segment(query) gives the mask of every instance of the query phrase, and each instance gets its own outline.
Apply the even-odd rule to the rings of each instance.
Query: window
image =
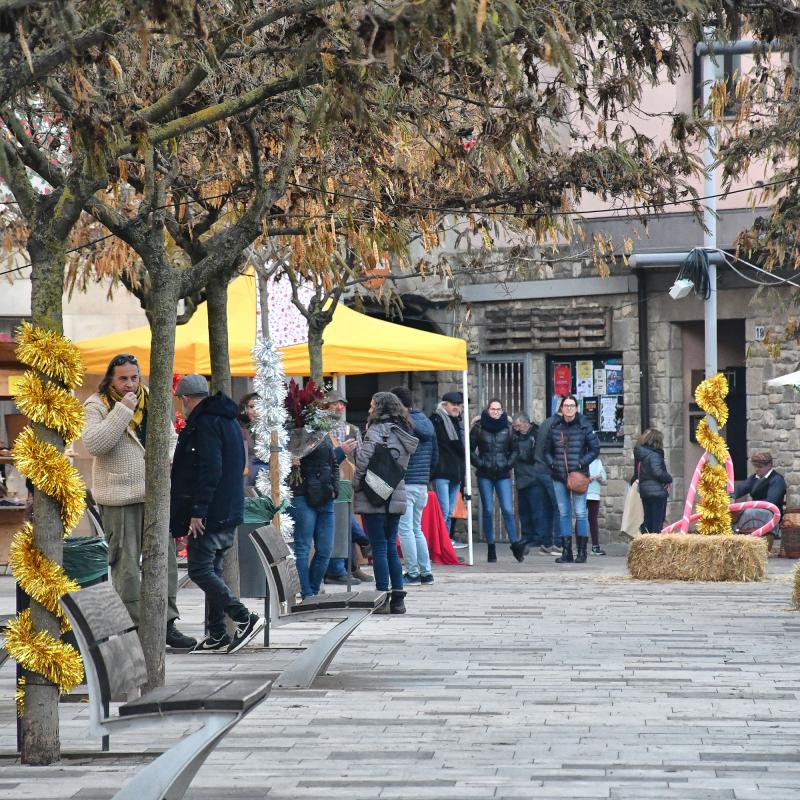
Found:
[[[599,438],[601,447],[621,447],[624,442],[624,390],[623,367],[621,354],[592,354],[572,356],[549,356],[547,360],[547,410],[550,415],[556,413],[561,398],[569,393],[578,397],[579,411],[586,416]]]

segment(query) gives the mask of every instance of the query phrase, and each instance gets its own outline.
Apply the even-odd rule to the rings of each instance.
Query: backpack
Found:
[[[376,444],[362,482],[362,490],[369,503],[375,506],[382,506],[388,503],[393,493],[399,484],[404,478],[406,470],[397,461],[387,444],[387,436],[383,436],[383,441]]]

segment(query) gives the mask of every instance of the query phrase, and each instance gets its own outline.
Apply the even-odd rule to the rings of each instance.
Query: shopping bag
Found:
[[[621,532],[631,539],[634,539],[640,535],[640,527],[643,523],[644,517],[643,505],[638,490],[638,481],[628,487],[625,499],[621,524]]]

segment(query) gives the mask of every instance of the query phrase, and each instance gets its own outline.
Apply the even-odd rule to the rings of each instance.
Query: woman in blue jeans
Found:
[[[500,399],[492,398],[470,432],[471,463],[476,466],[479,493],[481,498],[482,525],[487,544],[488,562],[497,561],[493,523],[494,495],[497,494],[509,539],[512,544],[518,539],[513,509],[511,478],[511,471],[514,465],[512,429]]]
[[[587,494],[571,491],[567,485],[568,472],[581,472],[588,478],[590,464],[599,454],[599,440],[587,419],[577,411],[577,400],[572,394],[561,399],[560,418],[550,428],[545,448],[545,459],[552,472],[554,490],[559,512],[562,552],[556,563],[584,563],[587,559],[587,547],[589,532],[587,509]],[[577,557],[573,558],[572,543],[572,516],[573,512],[575,516],[577,543]]]
[[[353,481],[354,495],[354,513],[361,515],[372,548],[373,568],[377,590],[388,592],[386,602],[375,610],[376,614],[405,614],[404,600],[406,593],[403,589],[403,570],[397,549],[397,537],[400,518],[406,509],[406,492],[404,480],[400,481],[385,501],[379,502],[373,490],[375,482],[367,475],[372,457],[378,445],[384,444],[404,471],[418,444],[417,438],[412,435],[413,425],[406,409],[396,395],[390,392],[378,392],[372,397],[365,436],[356,451],[356,470]]]
[[[326,434],[311,452],[299,459],[293,457],[293,466],[297,468],[295,474],[299,471],[299,482],[293,485],[293,495],[292,504],[288,512],[294,523],[294,549],[297,569],[301,585],[301,593],[304,599],[318,594],[331,556],[334,536],[334,499],[338,496],[339,480],[339,468],[330,439]],[[309,554],[313,542],[314,554],[309,564]]]

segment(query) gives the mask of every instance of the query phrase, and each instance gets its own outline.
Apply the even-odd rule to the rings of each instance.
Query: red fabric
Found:
[[[428,491],[428,501],[422,515],[421,524],[422,531],[427,541],[431,560],[435,563],[449,565],[457,565],[461,564],[452,545],[442,512],[435,492]]]

